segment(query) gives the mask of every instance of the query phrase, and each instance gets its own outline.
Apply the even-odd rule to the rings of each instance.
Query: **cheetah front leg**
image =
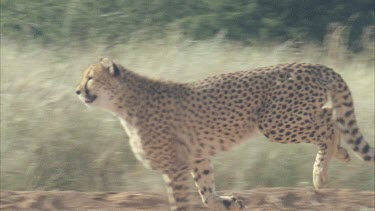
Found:
[[[224,210],[240,210],[244,208],[244,205],[242,201],[233,196],[220,196],[215,193],[214,174],[213,168],[211,164],[209,159],[200,159],[193,161],[193,168],[192,172],[191,172],[200,195],[201,195],[202,200],[206,205],[208,207],[213,210],[217,211]]]
[[[189,202],[189,187],[191,183],[189,183],[190,174],[188,165],[180,165],[170,169],[163,174],[163,178],[167,186],[168,197],[171,207],[172,211],[186,211],[191,210],[191,205]]]

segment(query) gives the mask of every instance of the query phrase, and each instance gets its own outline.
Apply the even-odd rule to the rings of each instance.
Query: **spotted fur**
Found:
[[[328,164],[332,157],[347,162],[351,159],[346,149],[340,146],[340,136],[365,162],[374,163],[374,148],[370,147],[359,130],[355,116],[352,97],[348,87],[341,76],[328,67],[314,64],[285,64],[219,75],[191,83],[178,83],[153,80],[135,73],[108,59],[104,58],[86,69],[81,83],[76,91],[80,98],[87,104],[107,109],[118,115],[128,135],[132,149],[138,159],[148,167],[161,171],[167,184],[172,210],[189,210],[189,179],[192,175],[204,203],[213,210],[239,210],[244,208],[242,201],[232,196],[220,196],[216,194],[214,183],[214,171],[209,158],[221,151],[225,151],[247,139],[259,131],[271,141],[279,143],[312,143],[320,147],[314,164],[313,181],[315,188],[321,188],[327,179]],[[332,107],[328,106],[331,101]]]

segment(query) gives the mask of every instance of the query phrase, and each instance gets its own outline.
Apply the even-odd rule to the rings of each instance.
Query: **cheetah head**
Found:
[[[123,69],[120,65],[116,64],[111,60],[107,58],[101,58],[98,63],[96,63],[90,66],[84,71],[82,80],[76,89],[76,93],[81,100],[87,105],[91,105],[105,108],[109,109],[113,104],[114,97],[121,84],[121,77]]]

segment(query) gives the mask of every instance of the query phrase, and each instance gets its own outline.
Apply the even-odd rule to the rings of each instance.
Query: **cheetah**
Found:
[[[75,92],[85,104],[103,108],[117,114],[129,138],[130,145],[137,159],[150,168],[161,172],[167,185],[169,199],[172,210],[190,210],[189,187],[189,177],[193,178],[203,202],[210,210],[244,210],[244,203],[234,196],[220,196],[215,192],[214,173],[210,158],[219,152],[228,150],[246,140],[259,131],[272,142],[283,143],[312,143],[318,146],[318,150],[313,168],[313,184],[316,189],[322,188],[327,180],[328,166],[332,156],[344,162],[350,162],[350,157],[346,149],[340,145],[340,139],[344,140],[365,162],[373,164],[375,160],[375,151],[365,140],[358,127],[354,111],[352,96],[347,85],[338,73],[323,65],[302,63],[283,64],[251,70],[217,75],[197,82],[183,83],[155,80],[140,75],[107,58],[102,58],[100,61],[88,67],[84,72],[82,80]]]

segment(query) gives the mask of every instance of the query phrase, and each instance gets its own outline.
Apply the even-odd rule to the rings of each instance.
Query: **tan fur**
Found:
[[[320,147],[314,164],[313,181],[316,188],[322,187],[327,179],[328,164],[332,156],[347,163],[350,159],[346,149],[340,146],[340,135],[365,161],[374,162],[374,148],[370,148],[358,129],[355,118],[351,94],[346,84],[336,72],[322,65],[306,64],[284,64],[247,71],[243,71],[215,76],[194,83],[176,83],[153,80],[135,73],[105,58],[98,63],[92,65],[85,70],[81,84],[77,87],[77,94],[87,104],[108,109],[118,115],[129,137],[132,149],[138,159],[148,167],[161,171],[168,186],[171,206],[174,210],[189,210],[189,177],[192,175],[204,203],[213,210],[239,210],[243,208],[243,203],[234,197],[225,197],[217,195],[215,191],[213,171],[209,158],[218,152],[227,150],[245,140],[258,131],[264,134],[270,141],[282,143],[314,143]],[[325,106],[329,99],[332,99],[332,109]]]

